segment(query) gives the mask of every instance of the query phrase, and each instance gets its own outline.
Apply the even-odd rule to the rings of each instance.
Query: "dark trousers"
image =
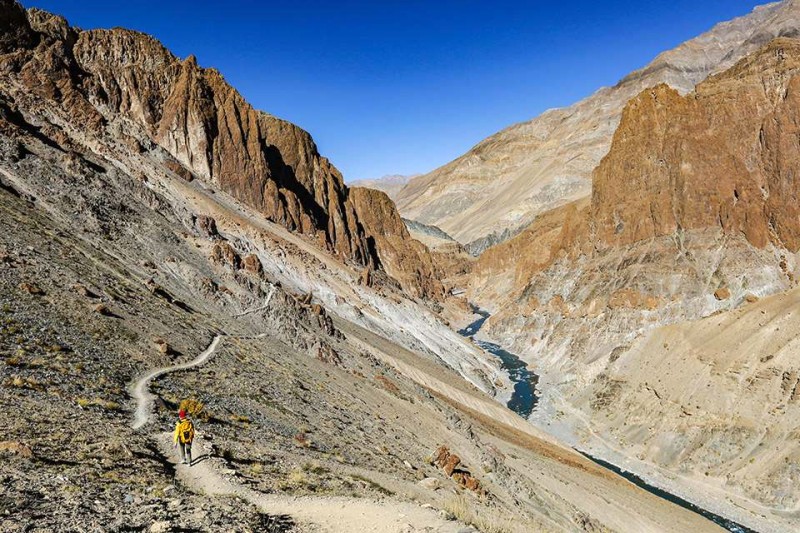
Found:
[[[187,462],[191,464],[192,460],[191,455],[191,446],[192,446],[191,442],[183,443],[179,442],[179,446],[180,450],[181,460]]]

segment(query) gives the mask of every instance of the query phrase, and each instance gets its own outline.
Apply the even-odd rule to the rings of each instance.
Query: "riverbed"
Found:
[[[490,315],[487,311],[475,309],[475,313],[480,317],[458,333],[471,339],[480,347],[500,359],[502,370],[506,372],[514,385],[514,389],[511,397],[507,403],[507,407],[527,420],[537,405],[538,399],[536,392],[536,387],[538,383],[538,376],[529,369],[528,365],[514,354],[510,353],[499,345],[487,341],[474,339],[474,334],[478,332]]]
[[[477,345],[500,360],[502,369],[507,373],[514,386],[514,390],[506,406],[527,420],[533,412],[538,402],[536,388],[539,383],[539,377],[516,355],[506,350],[500,345],[487,341],[473,338],[491,315],[487,311],[473,307],[473,312],[480,317],[457,333],[469,338]],[[598,465],[619,475],[641,488],[656,496],[700,515],[729,531],[735,533],[758,533],[753,530],[733,521],[702,508],[674,494],[648,483],[637,475],[620,468],[613,464],[580,451],[575,450]]]

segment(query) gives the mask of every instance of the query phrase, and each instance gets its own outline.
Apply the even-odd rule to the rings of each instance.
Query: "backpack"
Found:
[[[182,444],[191,443],[193,439],[194,435],[194,431],[193,424],[190,419],[185,419],[179,422],[178,429],[178,433],[179,439]]]

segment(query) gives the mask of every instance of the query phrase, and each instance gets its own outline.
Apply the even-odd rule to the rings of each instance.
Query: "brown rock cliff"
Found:
[[[398,213],[392,201],[385,192],[367,188],[355,187],[350,189],[350,196],[359,221],[363,224],[365,232],[374,243],[381,263],[385,266],[388,274],[399,282],[405,291],[416,297],[440,299],[444,296],[445,290],[440,280],[441,275],[427,247],[419,241],[412,239],[405,224]]]
[[[795,176],[800,165],[800,148],[797,143],[800,103],[800,42],[792,39],[777,39],[755,54],[743,60],[732,68],[700,84],[695,92],[683,97],[665,84],[643,92],[626,106],[610,151],[593,174],[592,218],[597,247],[619,246],[691,229],[718,227],[728,234],[741,233],[755,247],[762,248],[771,242],[795,252],[800,247],[800,220],[797,202],[800,186]]]
[[[34,8],[26,12],[16,1],[0,0],[0,79],[55,105],[62,121],[80,124],[81,136],[104,135],[111,129],[127,131],[126,120],[143,129],[149,139],[123,139],[134,154],[143,154],[158,145],[172,156],[162,164],[189,182],[196,177],[221,189],[287,229],[310,236],[316,243],[355,265],[374,270],[384,269],[414,296],[439,297],[444,292],[426,247],[409,236],[393,204],[385,198],[374,198],[368,193],[357,193],[358,208],[336,167],[319,154],[311,135],[293,124],[254,109],[216,70],[200,68],[193,55],[182,61],[149,35],[123,29],[81,31],[70,27],[65,19]],[[39,132],[66,150],[85,151],[84,142],[45,122]],[[9,113],[15,114],[27,105],[7,97]]]

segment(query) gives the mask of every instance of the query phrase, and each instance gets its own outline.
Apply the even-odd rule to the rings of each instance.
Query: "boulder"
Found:
[[[422,487],[431,490],[436,490],[441,488],[441,482],[436,478],[428,477],[419,481],[418,484]]]
[[[44,295],[44,291],[36,284],[31,282],[24,282],[19,285],[19,289],[22,291],[32,295]]]
[[[717,289],[714,293],[715,298],[720,301],[726,300],[730,298],[731,294],[731,291],[726,287],[722,287]]]

